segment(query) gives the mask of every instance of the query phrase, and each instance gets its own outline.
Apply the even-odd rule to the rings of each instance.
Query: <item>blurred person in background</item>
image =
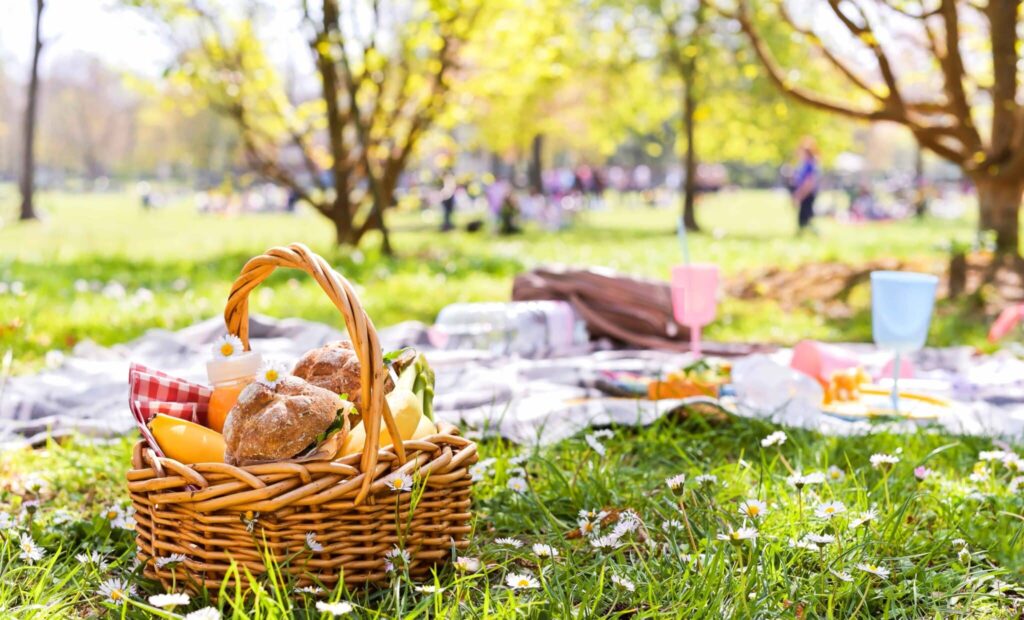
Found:
[[[817,195],[820,178],[820,171],[817,147],[813,137],[805,136],[801,141],[797,152],[799,160],[792,179],[792,191],[793,201],[798,213],[798,235],[810,228],[814,215],[814,205]]]

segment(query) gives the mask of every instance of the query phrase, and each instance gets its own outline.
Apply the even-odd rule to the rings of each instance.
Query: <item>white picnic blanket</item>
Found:
[[[557,442],[589,426],[649,424],[681,402],[607,398],[594,387],[601,370],[626,370],[657,375],[690,362],[689,356],[649,351],[596,350],[584,355],[543,360],[516,359],[479,351],[430,350],[424,324],[408,322],[380,331],[385,350],[411,345],[426,351],[437,376],[435,407],[438,418],[458,424],[473,434],[497,434],[520,444]],[[107,348],[84,341],[54,367],[32,375],[10,377],[0,392],[0,448],[41,442],[48,436],[60,436],[75,432],[99,438],[132,432],[135,424],[127,406],[128,363],[135,361],[190,380],[205,381],[205,364],[211,343],[225,331],[221,319],[211,319],[178,331],[153,329],[132,342]],[[914,359],[921,375],[948,387],[948,395],[957,401],[938,421],[952,432],[1008,437],[1024,435],[1024,363],[1009,355],[973,358],[966,349],[930,349]],[[740,415],[766,417],[786,425],[842,434],[869,432],[877,426],[825,416],[814,405],[821,399],[812,380],[788,370],[788,350],[769,355],[753,355],[733,363],[737,397],[726,401],[727,407]],[[254,315],[251,325],[252,346],[267,358],[293,362],[307,350],[343,336],[334,327],[296,319],[278,320]],[[870,347],[860,351],[869,362],[873,359]],[[910,422],[899,425],[908,432],[916,428]]]

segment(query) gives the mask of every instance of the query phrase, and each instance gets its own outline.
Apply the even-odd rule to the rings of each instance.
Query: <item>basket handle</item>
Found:
[[[238,336],[249,351],[248,297],[250,292],[279,267],[298,269],[311,274],[342,315],[353,347],[361,366],[360,382],[363,423],[366,429],[366,440],[361,459],[361,467],[364,477],[361,489],[355,500],[359,505],[369,493],[378,460],[381,420],[386,424],[391,437],[400,438],[399,431],[384,397],[384,380],[385,372],[383,357],[376,330],[363,308],[351,284],[323,259],[303,244],[293,243],[286,247],[274,247],[248,261],[233,284],[226,304],[224,316],[228,331]],[[400,465],[406,462],[406,454],[401,441],[395,441],[393,445]]]

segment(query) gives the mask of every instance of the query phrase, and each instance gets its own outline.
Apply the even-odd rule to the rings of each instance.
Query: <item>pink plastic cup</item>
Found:
[[[677,322],[689,328],[691,340],[691,351],[696,355],[701,355],[700,336],[702,327],[712,322],[716,316],[717,304],[717,294],[719,275],[717,266],[712,264],[690,264],[673,267],[671,289],[674,316]]]

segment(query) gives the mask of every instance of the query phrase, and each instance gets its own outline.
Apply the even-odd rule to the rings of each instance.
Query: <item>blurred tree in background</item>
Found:
[[[717,6],[722,13],[735,19],[748,37],[769,77],[780,90],[805,105],[834,114],[866,121],[889,121],[906,126],[921,146],[959,166],[974,183],[978,192],[981,230],[995,230],[998,249],[1017,255],[1019,251],[1019,208],[1024,185],[1024,109],[1017,101],[1022,48],[1019,31],[1021,0],[993,0],[983,5],[957,0],[882,2],[855,0],[807,0],[787,3],[783,0],[739,0],[733,5]],[[828,64],[841,85],[829,89],[805,80],[801,71],[808,57]],[[782,25],[807,51],[798,58],[781,58],[765,30],[776,31]]]
[[[383,252],[391,253],[384,211],[395,204],[395,190],[417,144],[443,110],[458,65],[460,51],[475,28],[480,0],[458,0],[425,2],[324,0],[301,3],[303,36],[313,60],[318,84],[300,93],[289,92],[265,51],[255,18],[239,20],[214,3],[156,0],[136,3],[154,10],[171,25],[194,28],[196,45],[184,51],[171,79],[188,85],[197,99],[235,122],[249,163],[264,177],[287,188],[295,198],[309,204],[333,222],[338,244],[357,245],[372,229],[381,232]],[[296,159],[300,167],[288,165]],[[254,13],[259,4],[249,5]]]

